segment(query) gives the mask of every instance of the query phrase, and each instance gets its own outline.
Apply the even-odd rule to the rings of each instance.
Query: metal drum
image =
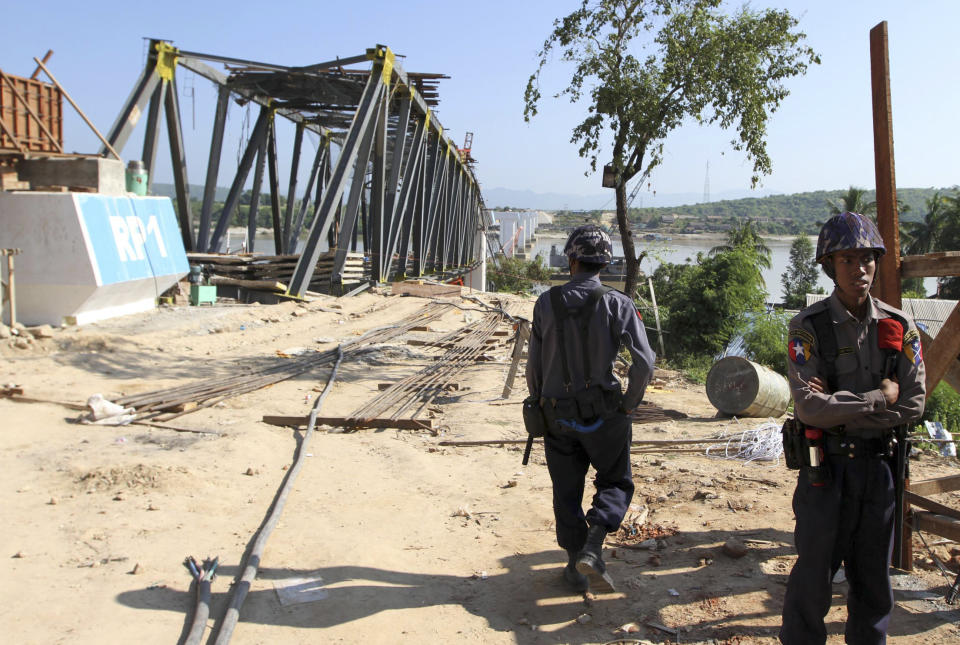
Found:
[[[787,379],[770,369],[742,357],[729,356],[716,361],[707,376],[706,387],[708,399],[720,412],[728,415],[750,417],[779,417],[785,413],[791,397]]]

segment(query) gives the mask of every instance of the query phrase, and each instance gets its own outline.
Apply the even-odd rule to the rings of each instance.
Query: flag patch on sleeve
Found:
[[[788,334],[788,354],[791,361],[798,365],[803,365],[808,361],[811,356],[811,350],[813,343],[813,335],[802,329],[791,329]]]
[[[921,340],[919,334],[916,329],[911,329],[904,335],[903,342],[903,351],[908,360],[916,366],[919,366],[922,361],[922,349]]]

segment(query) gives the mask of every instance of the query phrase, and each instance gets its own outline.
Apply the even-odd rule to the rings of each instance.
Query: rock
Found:
[[[154,504],[150,503],[147,508],[146,510],[149,511],[157,511],[159,510]]]
[[[14,330],[16,335],[22,335],[26,333],[26,326],[19,322],[17,322],[12,325],[12,330]]]
[[[732,539],[725,542],[722,548],[724,554],[732,558],[737,559],[746,555],[748,551],[747,547],[742,542]]]
[[[48,500],[48,505],[57,505],[58,503],[58,499],[55,497],[51,497],[49,501]]]
[[[593,618],[590,614],[584,613],[576,618],[576,622],[582,625],[590,624],[593,620]]]
[[[716,491],[708,489],[699,489],[696,493],[693,499],[696,500],[710,500],[717,499],[720,497]]]
[[[648,563],[652,566],[660,566],[662,560],[660,556],[656,554],[652,554],[648,559]]]
[[[26,557],[26,554],[22,551],[17,551],[12,557],[12,558],[17,559],[21,559]]]
[[[112,497],[113,501],[124,501],[125,499],[124,495],[120,492],[119,492],[114,495],[116,496]]]
[[[53,331],[52,327],[48,324],[38,326],[29,328],[28,330],[31,335],[36,339],[53,338]]]
[[[19,336],[13,344],[14,347],[18,349],[29,349],[31,343],[25,338]]]
[[[249,468],[243,473],[248,476],[253,476],[257,474],[259,472],[251,467],[247,467]]]
[[[13,334],[11,330],[6,324],[0,323],[0,339],[7,339],[11,338]]]
[[[622,625],[613,631],[614,634],[629,633],[635,633],[640,631],[640,628],[638,624],[633,622]]]
[[[657,548],[657,540],[654,538],[650,538],[643,541],[638,544],[636,548],[645,549],[653,549]]]

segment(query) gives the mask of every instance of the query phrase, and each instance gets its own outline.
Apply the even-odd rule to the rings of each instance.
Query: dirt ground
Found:
[[[313,437],[280,520],[270,537],[232,639],[238,643],[606,643],[610,642],[775,643],[787,575],[793,563],[791,499],[795,476],[779,463],[707,457],[702,446],[675,443],[691,452],[639,452],[633,458],[637,494],[622,533],[609,536],[605,553],[619,590],[611,594],[573,594],[560,583],[565,554],[555,545],[549,480],[541,446],[523,468],[520,445],[444,446],[443,441],[524,439],[519,406],[526,393],[521,371],[511,397],[500,399],[512,352],[508,337],[486,352],[495,360],[472,363],[457,379],[461,387],[430,405],[438,429],[331,432],[323,425]],[[0,340],[0,385],[17,384],[34,403],[0,397],[0,488],[5,529],[0,536],[0,618],[10,643],[173,643],[188,631],[196,596],[184,557],[219,558],[209,628],[218,627],[243,558],[293,461],[301,432],[261,422],[264,415],[306,415],[330,369],[317,370],[179,418],[170,424],[206,432],[179,432],[140,425],[104,426],[76,424],[79,413],[56,402],[82,403],[94,392],[110,397],[234,374],[244,366],[283,361],[293,348],[324,349],[424,309],[426,299],[367,293],[351,298],[265,306],[170,307],[79,328],[59,329],[21,349]],[[431,365],[439,351],[406,342],[450,332],[481,316],[477,303],[463,299],[426,332],[412,332],[343,364],[321,415],[342,417],[377,394],[378,387]],[[947,584],[916,537],[916,571],[894,574],[897,602],[890,643],[960,643],[960,610],[943,602]],[[689,418],[635,424],[634,439],[679,440],[741,435],[767,420],[717,418],[702,389],[662,370],[646,399]],[[957,473],[958,462],[925,452],[912,462],[914,480]],[[828,623],[829,643],[842,643],[847,585],[837,584]],[[277,590],[297,583],[313,592],[305,601],[282,604]],[[534,300],[507,296],[505,300],[529,316]],[[936,499],[958,508],[956,492]],[[945,559],[955,544],[932,546]],[[720,441],[710,453],[723,455]]]

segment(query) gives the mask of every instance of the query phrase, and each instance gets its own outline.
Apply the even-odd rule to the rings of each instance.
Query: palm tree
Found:
[[[835,215],[845,212],[852,212],[875,217],[876,209],[876,201],[866,202],[867,190],[850,186],[847,192],[841,196],[838,200],[827,200],[827,205],[831,214]]]
[[[926,200],[925,207],[926,212],[920,221],[901,222],[901,234],[904,239],[901,245],[904,255],[922,255],[938,249],[941,237],[949,218],[949,206],[947,198],[937,191],[934,195]]]
[[[753,225],[752,220],[748,219],[736,224],[727,231],[727,243],[710,248],[709,254],[711,257],[725,252],[729,252],[735,249],[745,249],[755,254],[759,266],[767,269],[771,268],[771,250],[764,242],[759,232]]]

